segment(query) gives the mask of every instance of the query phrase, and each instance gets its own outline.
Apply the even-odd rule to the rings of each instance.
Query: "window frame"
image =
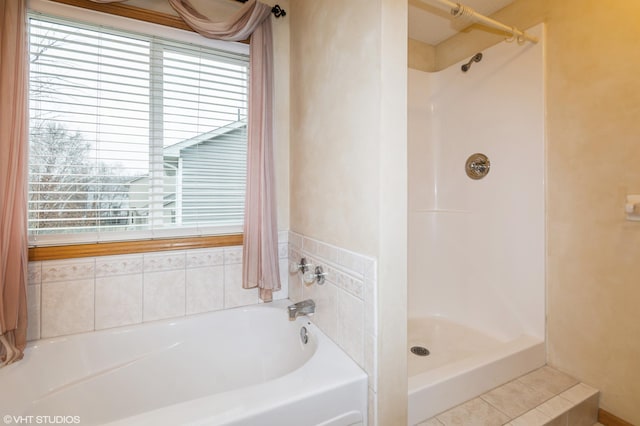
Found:
[[[202,37],[186,26],[181,19],[173,16],[132,6],[116,4],[103,4],[79,0],[53,0],[54,4],[43,0],[30,0],[28,12],[32,15],[42,15],[71,20],[133,33],[148,35],[245,55],[250,54],[247,42],[230,42],[208,39]],[[185,234],[186,230],[174,229],[156,231],[152,237],[124,238],[124,233],[115,233],[96,242],[85,243],[69,234],[63,238],[64,242],[48,240],[44,238],[29,241],[29,260],[33,261],[163,251],[241,245],[243,238],[242,231],[236,227],[215,227],[216,233]]]

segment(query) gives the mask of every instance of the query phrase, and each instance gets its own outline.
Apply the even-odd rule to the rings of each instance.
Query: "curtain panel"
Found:
[[[26,291],[28,260],[27,221],[27,177],[28,173],[27,158],[28,153],[27,108],[27,75],[26,0],[0,0],[0,272],[1,276],[0,309],[0,357],[2,367],[22,358],[26,343],[27,315]]]

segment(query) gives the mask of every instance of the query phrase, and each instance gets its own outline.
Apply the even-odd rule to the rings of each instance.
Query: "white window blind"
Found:
[[[153,236],[213,233],[239,229],[243,221],[246,166],[246,137],[248,57],[244,55],[35,15],[30,17],[30,130],[29,227],[32,242],[97,241],[105,239],[142,238]]]

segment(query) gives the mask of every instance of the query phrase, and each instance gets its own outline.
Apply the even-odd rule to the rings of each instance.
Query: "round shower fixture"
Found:
[[[487,156],[481,153],[474,153],[466,160],[465,170],[468,177],[474,180],[478,180],[483,178],[489,173],[491,165],[489,160]]]

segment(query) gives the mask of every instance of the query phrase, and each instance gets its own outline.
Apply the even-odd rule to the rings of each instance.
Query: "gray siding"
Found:
[[[192,224],[238,225],[243,223],[247,149],[246,142],[246,126],[190,147],[181,150],[182,166],[182,224]],[[205,220],[200,221],[198,217]]]

